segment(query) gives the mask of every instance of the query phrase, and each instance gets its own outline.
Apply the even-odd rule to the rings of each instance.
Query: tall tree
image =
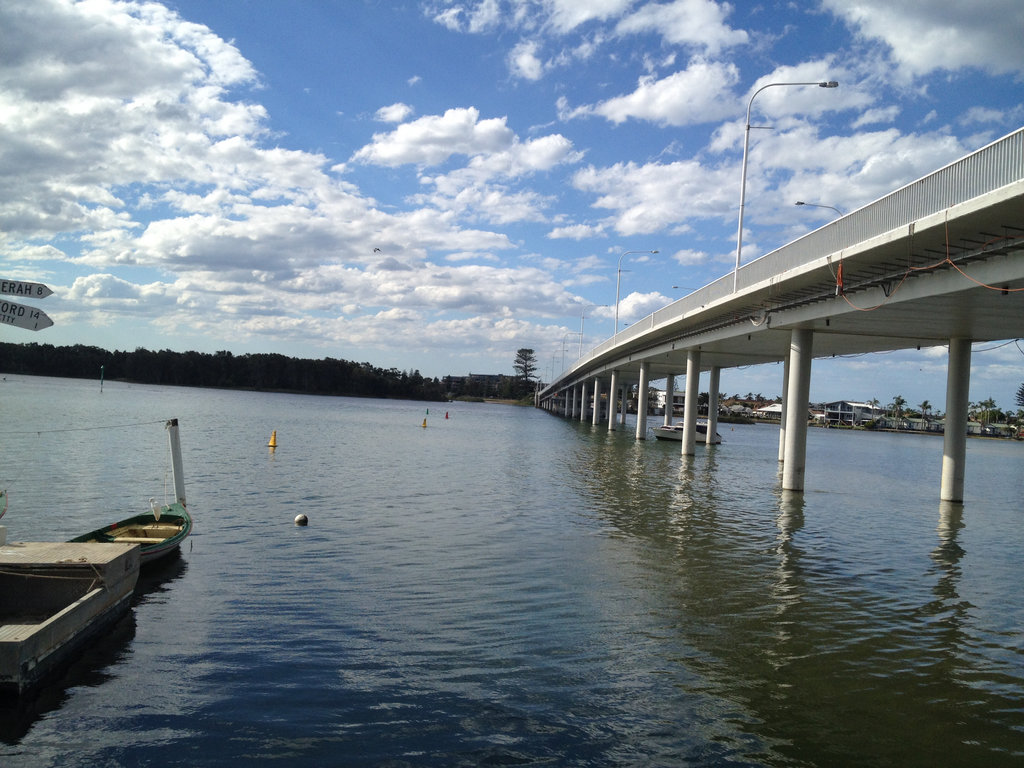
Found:
[[[517,352],[514,364],[514,369],[517,375],[524,383],[533,379],[537,366],[537,360],[533,349],[527,348],[520,348]]]
[[[987,424],[989,423],[996,410],[996,401],[992,398],[987,398],[987,399],[980,401],[976,404],[979,410],[979,415],[982,423]]]
[[[890,405],[894,417],[899,418],[902,416],[904,406],[906,405],[906,400],[900,395],[896,395]]]

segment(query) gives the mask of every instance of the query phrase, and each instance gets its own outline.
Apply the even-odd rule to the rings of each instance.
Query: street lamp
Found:
[[[789,82],[767,83],[752,94],[749,101],[746,116],[741,182],[736,254],[736,264],[734,272],[734,279],[733,292],[736,293],[738,282],[738,270],[740,266],[745,202],[745,192],[750,129],[750,117],[753,100],[758,94],[767,88],[779,86],[809,86],[816,85],[823,88],[838,88],[838,81],[821,81],[819,82]]]
[[[797,201],[794,205],[801,206],[807,206],[823,208],[830,209],[834,211],[841,216],[844,214],[837,208],[833,206],[810,203],[802,201]]]
[[[622,269],[621,268],[622,261],[625,256],[631,254],[641,253],[658,254],[659,250],[652,250],[648,251],[627,251],[621,254],[619,258],[617,272],[615,309],[613,333],[613,339],[617,335],[619,310],[619,303],[621,276]]]
[[[580,337],[579,344],[579,352],[578,357],[582,357],[583,342],[584,338],[583,334],[585,311],[591,308],[605,307],[608,305],[584,305],[581,309],[581,328],[579,333]]]
[[[562,344],[562,369],[565,370],[565,348],[566,340],[569,335],[576,335],[576,332],[567,332],[563,335]]]

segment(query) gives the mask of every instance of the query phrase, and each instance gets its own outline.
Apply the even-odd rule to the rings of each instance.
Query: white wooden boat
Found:
[[[192,519],[187,511],[181,462],[177,419],[172,419],[166,424],[171,451],[173,484],[176,500],[160,507],[150,498],[151,511],[108,524],[101,528],[74,538],[72,542],[110,543],[115,542],[141,544],[141,564],[147,565],[179,550],[180,545],[190,534],[193,526]]]

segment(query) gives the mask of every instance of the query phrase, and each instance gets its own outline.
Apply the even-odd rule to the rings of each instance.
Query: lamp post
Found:
[[[794,205],[801,206],[806,206],[823,208],[830,209],[834,211],[841,216],[844,214],[839,209],[833,206],[810,203],[802,201],[797,201]]]
[[[583,342],[584,338],[583,334],[585,313],[586,310],[592,308],[604,307],[608,305],[584,305],[581,310],[581,328],[579,334],[580,337],[579,342],[579,352],[578,357],[582,357]]]
[[[658,254],[659,250],[652,250],[648,251],[627,251],[621,254],[618,261],[616,288],[616,295],[614,321],[613,334],[613,339],[617,335],[619,311],[619,303],[621,276],[622,271],[621,266],[623,259],[626,255],[640,253]]]
[[[749,144],[751,108],[755,97],[765,89],[778,86],[809,86],[816,85],[823,88],[838,88],[838,81],[822,81],[818,82],[787,82],[767,83],[752,94],[749,101],[746,116],[741,182],[736,254],[736,264],[734,272],[734,279],[733,292],[737,291],[738,277],[738,270],[740,266],[745,202],[745,190],[747,174],[747,164]]]
[[[567,332],[563,335],[562,346],[562,370],[565,371],[565,362],[564,364],[565,356],[565,348],[566,340],[569,335],[576,335],[577,332]]]

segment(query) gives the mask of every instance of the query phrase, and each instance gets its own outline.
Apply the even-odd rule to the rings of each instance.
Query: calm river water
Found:
[[[0,483],[10,491],[8,540],[64,540],[170,494],[165,419],[179,418],[188,500],[197,526],[180,559],[145,584],[127,621],[36,699],[0,712],[0,766],[26,766],[680,766],[685,765],[856,766],[1021,765],[1024,761],[1024,444],[970,440],[965,505],[940,505],[941,438],[810,430],[806,493],[792,498],[779,490],[776,427],[722,425],[725,442],[684,461],[676,444],[642,441],[526,408],[477,404],[428,404],[139,386],[6,375],[0,386]],[[299,512],[310,518],[306,529],[292,524]],[[266,448],[273,429],[280,447]]]

